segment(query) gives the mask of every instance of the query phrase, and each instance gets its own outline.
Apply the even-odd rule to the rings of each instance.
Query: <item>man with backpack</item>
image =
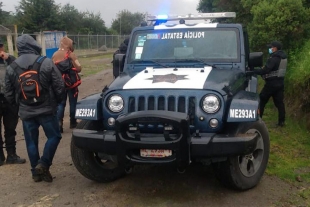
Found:
[[[16,133],[16,127],[18,123],[18,107],[10,105],[7,101],[4,96],[5,84],[5,77],[6,67],[12,63],[15,59],[15,57],[10,55],[6,53],[4,49],[4,44],[0,38],[0,125],[2,120],[4,132],[3,134],[2,129],[1,124],[0,126],[0,166],[4,164],[4,160],[8,164],[22,164],[26,162],[26,160],[19,157],[16,153],[16,143],[15,139]],[[4,142],[7,153],[7,158],[5,158],[3,147]],[[5,141],[3,142],[2,136],[4,135]]]
[[[49,170],[59,143],[62,137],[58,125],[58,120],[56,116],[57,106],[62,100],[64,93],[64,83],[62,79],[61,74],[52,61],[48,58],[40,56],[41,52],[41,46],[29,35],[25,34],[17,38],[18,58],[11,64],[7,67],[5,79],[6,86],[5,91],[5,96],[8,102],[13,106],[19,105],[19,115],[22,121],[27,151],[31,166],[32,177],[35,182],[45,181],[52,182],[53,178]],[[39,137],[39,128],[41,125],[47,138],[42,155],[40,158],[38,147]]]
[[[69,103],[70,129],[77,127],[77,122],[75,116],[76,106],[78,98],[78,87],[81,83],[81,80],[78,74],[81,72],[82,68],[74,52],[73,41],[67,37],[62,37],[59,48],[53,55],[52,59],[62,74],[65,83],[66,91],[62,101],[58,106],[57,116],[59,121],[59,127],[62,134],[63,132],[63,121],[64,115],[67,99],[69,96]]]

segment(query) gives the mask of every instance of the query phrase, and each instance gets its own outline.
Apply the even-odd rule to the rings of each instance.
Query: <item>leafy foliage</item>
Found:
[[[13,16],[10,12],[2,10],[3,4],[3,2],[0,2],[0,25],[7,25],[14,24],[15,19],[14,14]]]
[[[252,38],[250,40],[253,48],[258,48],[262,49],[265,44],[273,40],[279,40],[284,43],[285,49],[293,49],[301,45],[304,41],[309,29],[309,10],[303,7],[302,0],[297,0],[293,1],[289,0],[280,0],[276,1],[268,0],[262,0],[257,5],[253,5],[251,12],[253,16],[253,20],[249,26],[249,33]]]
[[[132,13],[127,10],[123,10],[118,13],[116,19],[112,20],[112,25],[111,27],[113,30],[118,32],[118,34],[130,34],[133,28],[139,26],[144,20],[145,22],[146,14],[141,13],[137,12],[136,13]]]
[[[19,23],[19,27],[26,32],[37,32],[45,30],[59,30],[60,28],[60,23],[57,17],[58,17],[58,11],[57,13],[58,6],[56,5],[55,4],[54,0],[21,0],[19,6],[17,6],[17,18]]]
[[[78,33],[79,31],[80,26],[76,26],[78,25],[81,25],[81,23],[83,16],[75,7],[69,4],[65,4],[61,9],[59,13],[60,26],[61,30],[68,31],[70,31],[70,33]]]
[[[36,32],[52,30],[61,30],[66,31],[69,33],[94,34],[99,34],[104,33],[108,31],[105,26],[105,22],[101,18],[99,13],[96,14],[92,12],[80,12],[73,6],[69,4],[65,4],[62,8],[60,5],[55,4],[54,0],[21,0],[16,8],[16,15],[7,15],[9,13],[1,10],[2,2],[0,2],[0,19],[0,23],[4,23],[9,24],[17,23],[18,25],[19,32],[35,33]],[[8,18],[1,18],[3,16]]]
[[[310,13],[309,8],[310,4],[310,0],[297,0],[295,1],[287,0],[215,0],[200,0],[197,10],[201,12],[215,12],[232,11],[237,13],[236,21],[241,23],[248,28],[251,46],[251,50],[265,50],[265,44],[273,40],[278,40],[283,42],[286,50],[292,50],[302,45],[309,35],[310,31]]]

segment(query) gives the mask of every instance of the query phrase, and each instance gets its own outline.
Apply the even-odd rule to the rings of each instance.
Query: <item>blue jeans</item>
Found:
[[[59,143],[62,137],[59,129],[57,116],[53,115],[44,115],[25,120],[22,121],[27,151],[31,166],[31,170],[34,175],[34,170],[36,166],[40,163],[44,166],[48,168],[52,165],[52,161],[53,159]],[[43,154],[40,159],[38,147],[39,137],[39,128],[41,125],[43,129],[47,140],[44,147]]]
[[[76,107],[78,96],[78,89],[76,88],[72,89],[70,89],[66,90],[65,96],[62,102],[58,105],[57,116],[59,121],[63,121],[64,115],[67,99],[68,96],[69,98],[69,107],[70,107],[69,111],[70,119],[70,123],[74,123],[76,122],[75,115]]]

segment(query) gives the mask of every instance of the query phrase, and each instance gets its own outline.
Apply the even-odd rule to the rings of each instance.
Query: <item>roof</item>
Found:
[[[13,32],[11,30],[7,28],[2,25],[0,25],[0,35],[7,35],[8,34]]]

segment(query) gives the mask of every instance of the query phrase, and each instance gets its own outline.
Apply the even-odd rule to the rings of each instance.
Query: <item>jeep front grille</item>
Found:
[[[153,96],[139,96],[137,97],[129,97],[128,104],[128,113],[132,112],[148,110],[164,110],[169,111],[180,112],[188,114],[194,116],[196,104],[196,98],[194,97],[190,97],[182,96],[178,97],[172,96],[164,97],[166,96],[161,96],[157,97]]]

